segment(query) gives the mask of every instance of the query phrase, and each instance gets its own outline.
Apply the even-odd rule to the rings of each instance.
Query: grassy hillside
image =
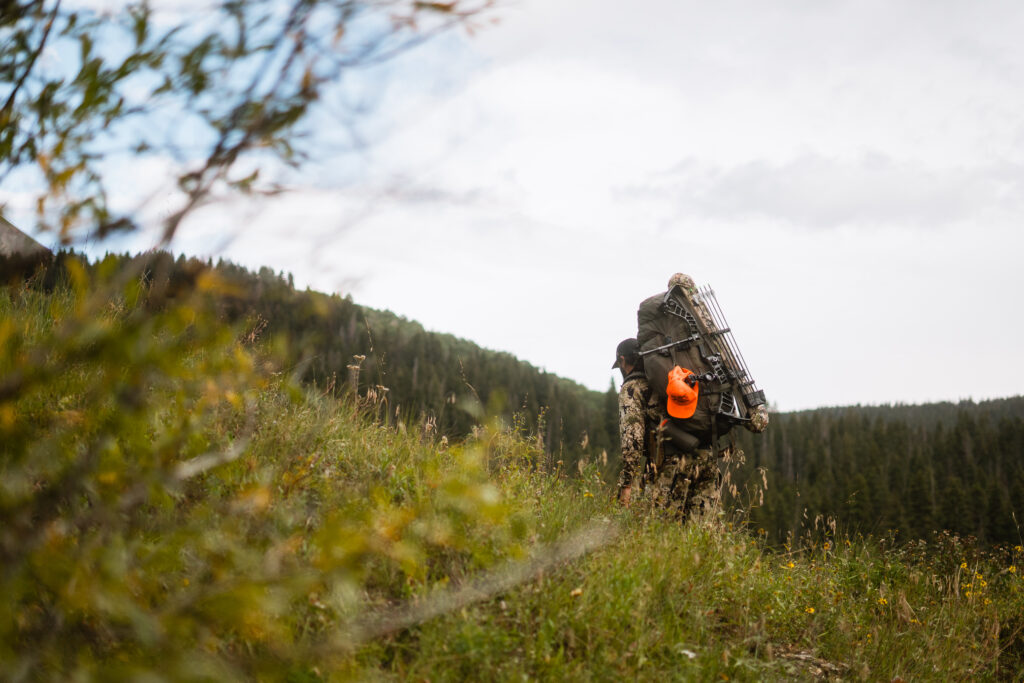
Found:
[[[192,293],[153,313],[146,287],[135,280],[98,294],[83,272],[73,271],[73,286],[47,295],[22,287],[0,289],[0,616],[0,678],[7,680],[380,680],[542,679],[747,680],[833,677],[854,680],[1021,680],[1024,675],[1024,554],[1019,544],[985,551],[955,536],[939,536],[934,543],[896,546],[887,538],[846,538],[840,530],[819,525],[777,552],[739,518],[722,517],[682,526],[649,513],[642,499],[630,511],[617,508],[597,462],[581,462],[571,471],[548,458],[525,419],[481,420],[471,437],[457,443],[439,435],[430,419],[381,425],[372,398],[341,399],[304,390],[281,374],[250,329],[224,327],[209,312],[218,281],[202,278]]]
[[[69,275],[64,263],[81,263],[89,274],[134,272],[145,284],[151,311],[188,297],[198,284],[207,282],[209,313],[218,323],[244,326],[244,332],[264,349],[274,347],[278,365],[303,383],[340,395],[349,389],[348,368],[354,357],[363,356],[357,391],[382,398],[375,407],[381,421],[429,421],[437,433],[459,441],[471,433],[481,410],[509,422],[516,413],[527,431],[539,434],[550,466],[561,460],[567,470],[581,462],[601,462],[603,475],[613,479],[618,467],[616,396],[614,390],[595,392],[503,353],[483,349],[469,341],[425,330],[421,325],[387,312],[365,308],[345,297],[295,289],[289,277],[264,268],[256,272],[225,262],[214,264],[158,252],[133,257],[112,255],[92,264],[63,253],[35,282],[45,290]],[[748,458],[733,478],[739,496],[727,506],[747,508],[765,470],[771,483],[749,516],[756,528],[764,528],[770,543],[780,545],[819,517],[839,520],[850,533],[881,535],[897,531],[901,540],[931,539],[935,530],[946,529],[989,545],[1020,543],[1019,521],[1024,510],[1024,398],[911,406],[848,406],[773,415],[772,427],[765,436],[733,431]]]
[[[509,420],[519,410],[531,428],[543,434],[545,450],[572,464],[590,451],[612,453],[618,435],[615,391],[600,393],[535,367],[507,353],[482,348],[471,341],[424,329],[420,324],[391,313],[359,305],[348,297],[295,288],[290,277],[265,267],[256,272],[225,261],[213,263],[160,251],[136,255],[109,255],[93,264],[63,252],[38,280],[45,288],[66,277],[65,263],[80,262],[91,272],[135,271],[149,283],[149,289],[172,301],[191,290],[200,277],[215,276],[221,285],[210,302],[218,320],[231,324],[248,324],[264,342],[276,341],[282,366],[295,373],[305,383],[328,387],[337,395],[347,388],[348,368],[355,356],[363,356],[359,380],[361,392],[387,387],[388,419],[398,410],[404,416],[432,418],[441,433],[460,438],[468,435],[476,419],[461,406],[466,401],[478,402]],[[6,265],[0,257],[0,281]]]

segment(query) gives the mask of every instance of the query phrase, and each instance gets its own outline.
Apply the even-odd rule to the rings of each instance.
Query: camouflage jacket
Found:
[[[638,474],[643,470],[646,454],[647,416],[650,391],[647,379],[642,372],[633,372],[626,377],[619,391],[618,400],[622,467],[619,479],[619,490],[633,484],[638,478]]]

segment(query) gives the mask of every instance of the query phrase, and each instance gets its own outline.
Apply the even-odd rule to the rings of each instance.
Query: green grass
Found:
[[[157,314],[143,307],[145,288],[101,304],[78,288],[47,295],[26,288],[0,290],[0,389],[7,388],[0,405],[0,592],[0,678],[7,680],[127,679],[216,680],[810,680],[824,676],[849,680],[1024,680],[1024,554],[1019,547],[981,550],[970,541],[940,534],[925,545],[813,530],[787,548],[771,549],[736,521],[716,518],[680,526],[637,503],[630,511],[618,508],[595,463],[570,473],[544,470],[536,438],[515,425],[486,424],[466,443],[447,444],[426,421],[385,428],[372,417],[395,409],[385,404],[333,398],[299,389],[266,362],[269,351],[241,343],[246,331],[222,328],[206,312],[202,292]]]
[[[1024,645],[1020,632],[1024,584],[993,556],[971,568],[975,585],[987,584],[969,597],[950,592],[945,576],[867,540],[834,549],[780,554],[766,550],[746,533],[728,531],[717,523],[681,525],[627,514],[617,516],[623,533],[605,548],[505,594],[371,648],[380,666],[404,679],[457,680],[484,671],[496,679],[585,679],[756,680],[812,677],[813,669],[824,669],[854,680],[1020,680]]]

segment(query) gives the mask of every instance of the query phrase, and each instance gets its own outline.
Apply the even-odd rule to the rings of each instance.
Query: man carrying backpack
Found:
[[[733,426],[742,425],[752,432],[763,432],[769,422],[763,394],[753,381],[710,288],[699,290],[690,276],[678,272],[669,279],[667,291],[642,301],[638,313],[638,338],[623,341],[618,348],[616,365],[623,373],[624,381],[619,398],[624,468],[620,477],[620,501],[627,506],[641,461],[646,457],[645,479],[652,503],[683,520],[718,510],[721,490],[720,459],[729,452],[722,438]],[[637,437],[640,419],[644,421],[643,439]]]
[[[669,415],[662,413],[657,400],[653,401],[636,338],[622,340],[616,350],[616,360],[612,367],[620,369],[624,380],[618,396],[622,469],[619,476],[619,502],[624,506],[629,506],[634,487],[652,486],[652,499],[655,504],[685,519],[693,511],[705,511],[717,502],[717,467],[712,468],[713,459],[710,449],[703,449],[685,457],[673,447],[664,433]],[[672,387],[680,395],[664,407],[677,417],[690,417],[696,402],[695,392],[681,379]]]

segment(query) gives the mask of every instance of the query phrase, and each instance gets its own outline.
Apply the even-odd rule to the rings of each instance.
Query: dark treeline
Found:
[[[929,538],[936,529],[977,537],[983,544],[1021,543],[1024,502],[1024,397],[988,401],[869,407],[829,408],[775,415],[769,430],[760,438],[745,434],[739,439],[748,459],[738,478],[749,492],[760,479],[755,468],[766,468],[769,486],[762,506],[751,510],[752,526],[765,529],[775,542],[814,528],[815,517],[834,518],[845,533],[882,534],[895,529],[902,540]],[[747,503],[749,495],[741,492],[737,504]]]
[[[285,371],[297,373],[304,382],[339,394],[347,390],[348,370],[354,356],[362,355],[358,392],[375,392],[388,419],[409,422],[432,421],[439,433],[458,438],[466,435],[482,419],[498,415],[509,421],[517,413],[525,430],[543,435],[546,450],[570,468],[581,455],[595,456],[605,452],[614,459],[617,453],[617,407],[614,389],[602,394],[532,366],[508,353],[489,350],[455,336],[425,330],[422,325],[386,311],[374,310],[354,303],[351,298],[295,288],[291,276],[263,267],[257,273],[227,261],[213,262],[158,252],[134,256],[113,254],[91,264],[75,254],[60,253],[34,281],[49,288],[66,274],[66,260],[73,256],[94,271],[121,272],[130,267],[158,294],[154,300],[193,288],[199,278],[213,272],[214,304],[225,323],[241,323],[262,343],[283,342]]]

